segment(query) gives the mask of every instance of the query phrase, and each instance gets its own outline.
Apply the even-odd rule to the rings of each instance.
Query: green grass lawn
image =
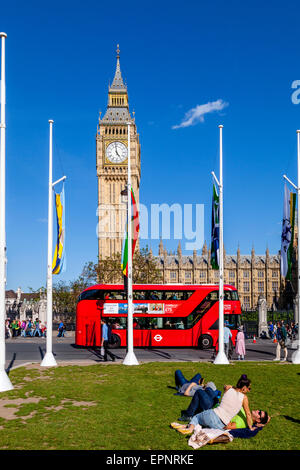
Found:
[[[191,399],[187,397],[175,396],[175,390],[168,388],[174,386],[174,373],[177,368],[181,369],[186,377],[190,378],[199,370],[206,380],[213,380],[220,390],[225,383],[235,385],[241,373],[246,373],[252,381],[252,389],[248,396],[251,409],[266,409],[272,418],[269,424],[252,439],[234,439],[231,443],[205,446],[199,451],[224,450],[299,450],[300,397],[299,384],[300,366],[291,364],[259,363],[249,363],[245,362],[222,366],[209,363],[149,363],[129,367],[118,364],[83,366],[62,366],[45,370],[39,366],[18,368],[10,372],[10,378],[15,388],[11,392],[0,393],[0,449],[39,450],[45,449],[120,450],[169,450],[192,450],[187,443],[188,439],[169,427],[170,422],[177,421],[182,409],[186,409]]]

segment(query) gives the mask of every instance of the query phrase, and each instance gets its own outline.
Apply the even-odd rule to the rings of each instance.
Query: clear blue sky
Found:
[[[115,2],[84,1],[53,1],[48,4],[38,1],[10,1],[1,3],[0,30],[9,34],[6,42],[7,120],[7,247],[8,263],[7,289],[37,287],[46,284],[48,151],[48,119],[54,119],[54,179],[65,173],[68,178],[66,185],[67,271],[54,279],[70,280],[78,276],[85,262],[97,259],[96,223],[97,191],[95,152],[95,136],[99,110],[105,111],[109,81],[114,78],[116,43],[120,44],[122,73],[128,84],[130,111],[134,109],[142,150],[142,172],[140,200],[148,206],[152,203],[196,203],[205,205],[205,238],[209,243],[212,188],[211,171],[218,173],[218,124],[224,124],[224,240],[227,253],[235,253],[239,243],[242,254],[250,253],[252,246],[261,255],[268,245],[271,254],[279,251],[283,200],[283,172],[296,181],[296,129],[300,127],[300,106],[292,103],[292,81],[300,79],[299,60],[300,29],[299,24],[300,7],[298,1],[253,1],[246,4],[239,1],[153,1],[146,4],[140,1]],[[182,122],[188,110],[217,101],[228,104],[223,110],[205,114],[204,119],[190,126],[173,129]],[[176,250],[178,240],[167,242],[167,249]],[[156,253],[158,240],[151,240],[151,246]]]

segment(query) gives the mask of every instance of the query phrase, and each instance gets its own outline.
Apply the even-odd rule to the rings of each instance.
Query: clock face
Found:
[[[121,163],[126,160],[127,156],[127,148],[123,143],[119,142],[112,142],[107,146],[106,151],[106,156],[109,161],[116,164]]]

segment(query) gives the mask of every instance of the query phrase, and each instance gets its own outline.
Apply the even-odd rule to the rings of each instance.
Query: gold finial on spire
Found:
[[[119,43],[118,45],[117,43],[117,51],[116,49],[117,55],[117,59],[119,59],[120,55]]]

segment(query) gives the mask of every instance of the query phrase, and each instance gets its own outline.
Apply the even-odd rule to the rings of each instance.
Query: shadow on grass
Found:
[[[298,419],[296,419],[286,415],[283,415],[285,419],[286,419],[294,423],[299,424],[300,424],[300,420]]]

